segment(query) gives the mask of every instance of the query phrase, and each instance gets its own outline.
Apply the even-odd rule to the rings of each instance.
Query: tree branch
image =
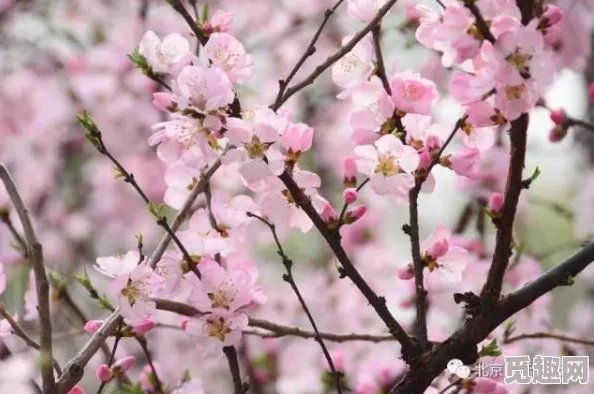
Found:
[[[381,22],[373,27],[371,31],[373,39],[374,46],[374,50],[376,55],[377,68],[376,73],[380,79],[384,88],[389,95],[391,95],[391,90],[385,69],[385,65],[381,48]]]
[[[573,343],[590,346],[594,346],[594,340],[572,337],[558,334],[542,332],[537,332],[535,333],[521,334],[516,336],[510,337],[502,343],[507,344],[512,343],[520,340],[531,339],[552,339]]]
[[[18,191],[7,169],[3,164],[0,164],[0,178],[4,184],[12,202],[17,212],[23,227],[25,239],[27,244],[28,255],[35,275],[36,289],[38,300],[38,311],[40,323],[40,345],[41,359],[40,366],[42,377],[42,384],[43,392],[50,394],[55,393],[55,380],[52,368],[53,353],[52,350],[52,337],[51,316],[49,296],[49,284],[44,264],[42,246],[38,241],[37,237],[29,217],[28,211],[22,200]]]
[[[227,346],[223,348],[223,351],[228,361],[228,362],[232,377],[234,386],[234,394],[242,394],[248,391],[248,386],[243,384],[241,378],[237,354],[235,347],[231,346]]]
[[[285,79],[279,81],[279,90],[275,102],[273,106],[278,109],[282,105],[281,101],[284,93],[293,78],[308,58],[314,54],[316,50],[315,46],[330,17],[333,15],[336,10],[345,0],[339,0],[333,7],[325,10],[323,20],[306,49],[304,53]]]
[[[488,308],[496,303],[501,293],[502,283],[509,261],[512,252],[511,247],[513,236],[513,226],[517,207],[522,187],[522,174],[524,166],[526,150],[527,131],[529,120],[528,114],[522,114],[520,117],[511,123],[510,136],[511,149],[509,170],[507,179],[505,197],[501,217],[497,222],[496,244],[492,262],[488,274],[486,282],[481,292],[481,297],[484,301],[484,305]]]

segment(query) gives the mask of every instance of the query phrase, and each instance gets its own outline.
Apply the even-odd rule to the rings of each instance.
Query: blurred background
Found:
[[[99,289],[108,283],[90,268],[97,258],[136,249],[135,233],[142,233],[149,252],[163,233],[138,197],[124,182],[115,180],[112,165],[90,147],[74,117],[85,108],[95,118],[112,153],[130,170],[153,201],[162,201],[166,188],[164,166],[148,143],[152,125],[166,118],[151,103],[151,95],[160,87],[141,74],[127,58],[148,29],[162,36],[176,31],[195,43],[185,22],[164,1],[118,0],[0,0],[0,161],[8,165],[32,214],[49,266],[84,315],[77,314],[58,293],[53,302],[58,360],[64,363],[88,337],[81,329],[84,319],[107,316],[72,278],[85,270]],[[594,139],[591,133],[575,127],[562,142],[551,144],[548,135],[553,126],[548,109],[539,107],[530,116],[527,176],[538,167],[542,174],[522,197],[515,228],[518,280],[509,277],[509,290],[525,282],[525,278],[561,261],[591,239],[594,229]],[[327,0],[224,1],[199,1],[195,8],[223,9],[234,14],[233,31],[256,60],[256,76],[238,92],[244,106],[272,103],[277,93],[277,81],[288,74],[320,24],[324,10],[335,3]],[[348,229],[345,246],[368,281],[387,298],[391,311],[409,327],[415,313],[410,304],[412,284],[398,280],[395,270],[410,261],[409,241],[400,228],[407,221],[408,209],[366,191],[361,192],[370,209],[363,220]],[[383,326],[350,283],[338,280],[332,254],[314,230],[307,234],[289,232],[282,241],[296,265],[296,277],[321,327],[325,331],[383,333]],[[433,194],[420,197],[421,239],[440,223],[457,228],[468,244],[478,240],[486,252],[477,252],[474,265],[465,272],[465,287],[480,290],[494,240],[494,228],[484,213],[485,191],[503,191],[503,184],[491,181],[492,164],[488,159],[507,154],[506,141],[486,155],[481,179],[470,181],[442,168],[436,168],[437,188]],[[349,100],[337,100],[338,90],[327,73],[284,105],[297,119],[316,127],[314,148],[307,156],[305,166],[323,176],[322,195],[337,204],[341,203],[343,159],[352,154]],[[594,115],[586,86],[594,80],[594,62],[590,57],[594,2],[573,0],[560,3],[566,11],[565,66],[544,98],[549,109],[563,108],[571,117],[588,120]],[[247,336],[243,344],[245,363],[253,363],[270,393],[323,393],[320,350],[313,341],[298,339],[268,340]],[[443,97],[434,115],[436,121],[453,124],[463,111],[447,94],[448,70],[441,67],[439,55],[414,43],[415,20],[410,13],[411,2],[399,2],[383,24],[383,47],[388,73],[411,68],[438,84]],[[557,290],[517,318],[515,332],[557,331],[594,339],[594,269],[589,268],[572,287]],[[268,303],[257,314],[282,324],[309,327],[290,289],[281,279],[282,270],[267,228],[254,226],[251,255],[261,270],[260,282],[268,295]],[[193,375],[202,377],[207,393],[230,392],[224,360],[197,360],[180,330],[160,328],[148,335],[153,354],[164,369],[191,370]],[[384,369],[396,375],[402,371],[396,343],[356,343],[332,346],[333,351],[344,352],[353,383],[364,380]],[[0,225],[0,260],[8,267],[9,287],[0,300],[23,318],[26,327],[35,331],[35,323],[26,308],[30,266],[21,258],[8,227]],[[0,393],[27,392],[35,359],[17,338],[8,338],[4,348],[0,344]],[[339,47],[342,39],[362,27],[347,17],[344,6],[331,18],[312,56],[294,80],[299,80]],[[452,288],[430,291],[430,337],[438,341],[458,327],[462,314],[451,298]],[[587,347],[544,340],[510,343],[509,354],[588,354]],[[235,173],[223,170],[213,178],[213,189],[232,194],[248,194]],[[569,392],[567,388],[519,388],[517,393]],[[88,372],[82,386],[94,387],[94,375]],[[179,325],[179,319],[164,313],[163,322]],[[0,205],[6,207],[9,199],[1,190]],[[13,212],[4,213],[19,228]],[[90,365],[102,362],[99,354]],[[139,351],[123,347],[122,353]],[[436,3],[423,2],[436,10]]]

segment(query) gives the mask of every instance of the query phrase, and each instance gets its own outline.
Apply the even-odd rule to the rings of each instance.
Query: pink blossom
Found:
[[[350,204],[354,203],[357,199],[358,195],[358,193],[355,188],[348,188],[343,191],[343,198],[345,202],[345,203]]]
[[[112,372],[110,368],[107,364],[103,364],[96,368],[96,375],[99,380],[106,383],[111,381],[113,377],[113,376]]]
[[[189,300],[196,308],[203,312],[222,313],[236,312],[250,302],[250,292],[252,283],[250,275],[246,271],[239,269],[227,270],[215,262],[211,261],[207,261],[199,263],[199,268],[202,275],[201,279],[195,281]]]
[[[509,392],[508,388],[506,387],[502,384],[498,383],[496,389],[489,394],[508,394]]]
[[[331,224],[331,223],[335,223],[337,219],[337,215],[335,210],[330,203],[326,202],[323,206],[321,215],[322,217],[325,222]]]
[[[225,72],[219,68],[213,67],[206,67],[198,63],[192,66],[187,66],[182,69],[177,79],[177,95],[179,107],[183,109],[190,107],[194,108],[200,111],[212,111],[230,105],[235,96],[232,82]]]
[[[218,32],[225,33],[230,31],[233,20],[233,14],[229,12],[222,10],[215,11],[210,19],[210,24],[214,32]]]
[[[594,102],[594,83],[591,83],[588,88],[588,93],[590,100],[590,101]]]
[[[298,160],[301,154],[311,148],[313,139],[314,129],[306,124],[302,123],[297,124],[290,124],[282,135],[282,145],[286,150],[287,159],[294,162]]]
[[[360,145],[371,144],[378,138],[395,130],[396,124],[393,118],[395,108],[390,98],[383,87],[376,78],[369,82],[365,82],[355,89],[352,90],[352,98],[355,105],[359,109],[353,112],[350,119],[350,123],[353,130],[352,139],[355,145]]]
[[[415,182],[414,175],[412,175],[419,165],[419,155],[412,147],[405,145],[397,138],[393,135],[389,134],[382,137],[376,141],[374,145],[359,146],[354,149],[357,156],[357,166],[359,171],[369,176],[372,189],[378,194],[383,195],[393,195],[399,203],[408,203],[408,191],[414,186]]]
[[[347,356],[346,352],[343,349],[337,348],[330,350],[330,357],[334,366],[335,370],[338,372],[346,372],[346,368]],[[322,368],[326,371],[330,371],[330,367],[327,358],[322,356],[321,360]]]
[[[158,73],[169,73],[178,62],[189,53],[190,47],[188,41],[183,37],[176,33],[170,34],[161,41],[157,35],[152,31],[147,31],[143,37],[139,46],[139,51],[146,59],[153,72]]]
[[[347,6],[347,10],[350,17],[356,20],[363,22],[369,22],[375,15],[379,9],[385,4],[386,0],[348,0]]]
[[[213,61],[213,64],[224,70],[227,74],[230,80],[234,83],[243,83],[250,79],[255,71],[253,59],[251,55],[247,54],[242,44],[234,37],[226,33],[213,33],[210,37],[205,47],[208,58]]]
[[[411,71],[405,71],[401,73],[393,75],[389,80],[392,93],[391,98],[393,103],[398,110],[407,113],[415,113],[425,115],[430,115],[432,107],[438,99],[438,93],[435,84],[431,81],[423,78],[418,74]]]
[[[496,87],[497,91],[495,95],[495,105],[508,120],[512,121],[518,118],[521,114],[529,111],[535,106],[539,96],[536,84],[533,80],[525,80],[520,76],[512,77],[504,79],[499,79]]]
[[[267,178],[267,182],[260,205],[261,211],[269,220],[280,228],[297,228],[304,232],[308,232],[311,228],[313,224],[309,218],[295,202],[283,183],[276,177]],[[321,212],[324,201],[317,199],[317,189],[321,184],[321,179],[317,174],[310,172],[296,169],[293,174],[293,178],[300,188],[303,189],[305,194],[310,196]]]
[[[181,146],[183,150],[175,152],[177,155],[191,149],[197,149],[203,156],[207,156],[211,150],[220,148],[214,132],[218,131],[221,127],[221,123],[216,121],[216,117],[210,115],[202,119],[184,116],[179,114],[173,114],[170,120],[154,124],[152,128],[155,132],[149,139],[149,145],[155,145],[172,140]]]
[[[149,319],[146,319],[135,322],[131,324],[132,330],[136,335],[144,335],[151,330],[156,326],[155,322]]]
[[[407,264],[406,266],[398,268],[397,271],[397,275],[399,279],[404,280],[409,280],[414,278],[414,268],[412,264]]]
[[[450,229],[442,225],[438,225],[435,229],[421,244],[421,249],[425,266],[431,272],[437,271],[446,282],[458,282],[462,280],[462,273],[467,263],[468,256],[468,252],[464,249],[460,247],[451,245],[451,233]]]
[[[87,322],[86,322],[84,326],[84,330],[89,334],[93,334],[98,331],[100,327],[104,324],[104,320],[91,320]]]
[[[117,297],[118,305],[125,320],[128,324],[132,324],[149,319],[156,311],[155,303],[151,299],[158,288],[162,285],[163,279],[159,276],[147,265],[143,263],[138,265],[130,272],[123,273],[116,276],[110,285],[110,292]]]
[[[352,89],[359,86],[370,78],[374,71],[375,67],[373,63],[374,56],[373,53],[373,44],[370,37],[367,37],[357,43],[351,51],[336,62],[332,67],[332,81],[338,86],[345,90],[337,97],[344,98],[350,96]],[[352,39],[352,35],[343,39],[342,44],[343,46]]]
[[[364,205],[359,205],[361,206],[354,207],[347,211],[343,219],[343,223],[346,224],[351,224],[355,222],[365,215],[367,211],[367,207]]]
[[[163,286],[157,290],[160,297],[170,296],[176,294],[180,289],[183,276],[184,259],[181,252],[173,251],[167,251],[155,267],[155,273],[163,279]]]
[[[237,344],[241,338],[242,330],[248,326],[248,319],[246,315],[242,313],[228,314],[218,314],[214,313],[205,315],[199,318],[193,318],[189,320],[185,327],[185,332],[196,340],[199,349],[203,354],[208,355],[220,354],[224,346],[233,346]]]
[[[471,178],[475,176],[477,171],[476,167],[480,158],[480,151],[475,148],[466,148],[461,151],[455,154],[446,157],[445,159],[446,165],[459,175],[469,177]]]
[[[136,251],[130,251],[123,255],[101,257],[96,258],[96,264],[94,267],[97,271],[109,277],[114,278],[118,276],[128,274],[133,271],[138,264],[142,262],[140,254]]]

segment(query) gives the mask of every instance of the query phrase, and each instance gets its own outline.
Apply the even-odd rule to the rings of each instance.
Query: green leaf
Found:
[[[148,74],[152,73],[151,69],[146,58],[140,53],[138,48],[135,48],[133,52],[127,55],[128,57],[136,67],[140,69],[143,73],[148,75]]]
[[[143,394],[144,392],[140,382],[137,382],[133,384],[129,383],[123,385],[121,390],[120,393],[127,394]]]
[[[514,333],[515,329],[515,322],[512,318],[505,322],[503,337],[503,341],[506,342],[511,336]]]
[[[111,303],[110,303],[105,294],[99,296],[98,300],[101,308],[111,311],[114,311],[115,309]]]
[[[80,114],[76,116],[76,119],[81,126],[85,129],[85,135],[87,139],[95,148],[99,149],[101,144],[100,143],[101,133],[97,125],[92,117],[85,110]]]
[[[75,274],[73,278],[87,290],[90,291],[93,289],[90,279],[86,270],[84,270],[82,274]]]
[[[500,349],[496,339],[494,339],[487,345],[482,347],[480,351],[479,352],[479,356],[482,357],[488,356],[493,357],[497,357],[501,355],[502,353]]]
[[[148,209],[150,213],[158,219],[162,219],[164,215],[163,216],[163,211],[164,207],[162,203],[156,204],[152,202],[151,201],[148,205]]]
[[[208,21],[209,17],[209,4],[207,3],[203,6],[201,16],[201,22],[204,23]]]

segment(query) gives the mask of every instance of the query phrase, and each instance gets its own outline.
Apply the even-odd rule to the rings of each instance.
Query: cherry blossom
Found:
[[[232,82],[237,83],[243,83],[251,78],[254,73],[254,61],[251,55],[247,54],[242,44],[236,38],[229,34],[225,33],[213,33],[210,37],[205,47],[208,56],[213,62],[217,66],[226,72]]]
[[[462,280],[462,273],[467,263],[468,255],[468,251],[460,247],[451,245],[451,231],[446,226],[438,225],[435,229],[421,244],[421,248],[424,264],[430,273],[437,272],[445,281],[458,282]]]
[[[221,351],[224,346],[232,346],[237,344],[241,338],[242,330],[248,325],[248,319],[246,315],[241,313],[237,314],[221,314],[213,313],[205,315],[199,319],[190,319],[185,326],[184,330],[189,335],[195,339],[198,348],[203,355],[210,355],[221,354]]]
[[[419,155],[411,146],[403,145],[399,139],[392,135],[385,135],[376,141],[374,145],[359,146],[354,149],[357,155],[357,167],[360,172],[369,176],[372,189],[378,194],[383,195],[393,195],[399,203],[404,204],[408,202],[408,191],[415,185],[414,172],[419,164]]]
[[[391,98],[393,103],[398,110],[405,113],[414,113],[424,115],[430,115],[433,104],[438,100],[438,93],[434,83],[431,81],[423,78],[418,74],[408,70],[394,75],[389,80],[390,86],[392,93]]]
[[[175,33],[168,35],[161,41],[157,35],[152,31],[147,31],[140,42],[139,51],[146,59],[153,72],[158,73],[167,73],[171,72],[173,67],[184,57],[190,52],[190,46],[187,40],[179,34]]]

